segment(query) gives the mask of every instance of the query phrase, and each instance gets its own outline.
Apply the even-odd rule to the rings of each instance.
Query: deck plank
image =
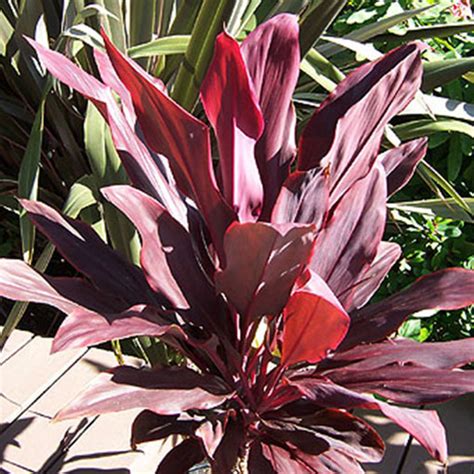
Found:
[[[8,339],[3,347],[0,352],[0,365],[3,365],[8,359],[12,357],[16,354],[23,348],[33,339],[34,335],[28,332],[20,330],[15,330]],[[0,333],[3,328],[4,327],[0,326]]]
[[[1,414],[1,423],[10,423],[16,418],[44,392],[50,387],[73,365],[80,359],[87,349],[70,351],[50,355],[51,339],[47,338],[34,337],[31,341],[16,354],[7,360],[0,367],[1,391],[5,398],[13,403],[14,408],[4,409]]]

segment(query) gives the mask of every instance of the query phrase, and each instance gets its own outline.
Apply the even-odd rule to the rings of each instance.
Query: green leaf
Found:
[[[447,158],[448,170],[448,178],[451,182],[455,181],[459,174],[461,170],[463,159],[463,154],[461,142],[461,137],[459,134],[455,134],[450,138],[449,149],[449,153]]]
[[[43,99],[37,112],[28,141],[27,146],[20,168],[18,182],[18,197],[23,198],[36,201],[38,194],[40,163],[44,124],[44,101]],[[33,258],[35,235],[35,229],[33,225],[26,215],[26,211],[22,209],[20,212],[20,228],[23,258],[27,263],[31,263]]]
[[[423,77],[422,90],[426,92],[435,89],[435,88],[450,82],[462,76],[467,73],[474,71],[474,58],[470,58],[466,59],[451,59],[424,63],[424,72]]]
[[[114,146],[109,128],[102,116],[92,103],[88,103],[84,128],[84,137],[85,147],[96,184],[98,188],[110,185],[128,183],[128,179]],[[124,215],[108,202],[103,202],[104,218],[108,235],[114,248],[134,263],[139,263],[139,241],[138,236],[134,228]]]
[[[474,31],[474,22],[458,22],[460,23],[444,24],[429,26],[424,26],[412,28],[408,28],[403,35],[397,35],[389,33],[377,36],[372,40],[381,42],[390,41],[407,42],[417,40],[431,38],[443,38],[463,33]]]
[[[464,197],[463,199],[470,211],[469,213],[459,206],[453,198],[421,200],[417,201],[391,203],[387,204],[389,209],[396,209],[408,213],[416,213],[431,217],[439,216],[445,218],[472,223],[474,223],[474,198],[468,198]]]
[[[229,15],[232,2],[228,0],[222,0],[216,3],[215,0],[204,0],[201,7],[192,32],[191,38],[182,63],[179,68],[174,86],[171,94],[174,100],[188,110],[192,110],[196,102],[199,93],[199,89],[206,72],[212,56],[215,39],[217,35],[221,30]]]
[[[348,0],[317,0],[314,5],[302,18],[300,22],[300,41],[301,53],[303,58],[309,50],[313,47],[320,37],[327,29],[342,9],[346,4]]]
[[[84,24],[79,24],[71,27],[63,32],[62,35],[82,42],[94,48],[103,49],[104,45],[102,38],[95,30],[88,26]]]
[[[185,53],[190,41],[190,35],[178,35],[174,36],[170,36],[156,39],[146,43],[138,45],[128,49],[128,55],[133,58],[140,58],[164,55],[181,54]]]
[[[425,136],[440,132],[455,132],[462,133],[474,138],[474,126],[461,121],[448,119],[442,119],[435,121],[427,119],[421,119],[423,120],[410,121],[393,127],[396,134],[403,140],[408,140]]]
[[[343,38],[347,39],[357,41],[362,43],[371,40],[375,41],[377,36],[387,31],[391,28],[400,23],[416,16],[433,7],[431,5],[418,9],[410,10],[387,17],[370,24],[362,27],[350,33]],[[330,44],[318,46],[318,51],[328,58],[343,50],[342,46]]]

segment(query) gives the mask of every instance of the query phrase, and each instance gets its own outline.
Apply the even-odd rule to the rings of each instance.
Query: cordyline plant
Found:
[[[408,44],[352,72],[317,110],[302,134],[297,150],[294,142],[295,116],[291,101],[300,63],[297,20],[291,15],[280,15],[258,27],[241,45],[225,33],[218,37],[212,62],[201,89],[201,101],[215,134],[220,158],[216,178],[212,164],[209,128],[170,99],[163,85],[118,51],[104,34],[106,53],[94,51],[102,81],[83,72],[63,56],[34,43],[41,62],[54,76],[92,100],[109,123],[115,143],[133,186],[110,186],[101,192],[134,223],[142,238],[141,269],[130,264],[110,248],[86,224],[68,218],[40,202],[21,201],[34,223],[86,279],[42,276],[20,260],[0,261],[0,292],[3,297],[48,303],[68,314],[53,343],[53,351],[92,345],[113,339],[142,335],[158,337],[184,354],[188,366],[141,368],[122,366],[102,375],[56,417],[60,419],[142,408],[132,427],[132,445],[179,434],[183,440],[166,455],[156,472],[181,473],[205,459],[216,473],[227,473],[243,462],[252,473],[362,473],[360,463],[381,461],[385,445],[374,429],[351,412],[357,408],[379,410],[418,440],[440,462],[448,460],[444,430],[435,411],[415,409],[421,405],[441,402],[474,390],[474,373],[457,369],[474,359],[474,339],[446,343],[424,344],[389,337],[410,314],[427,308],[455,309],[474,303],[474,272],[455,267],[425,276],[403,291],[377,303],[366,304],[401,253],[398,245],[382,241],[386,217],[386,198],[407,182],[426,150],[426,139],[416,140],[378,154],[386,123],[412,100],[421,82],[420,44]],[[295,171],[289,169],[297,154]]]

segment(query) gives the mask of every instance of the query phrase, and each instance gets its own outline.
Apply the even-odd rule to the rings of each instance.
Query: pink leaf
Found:
[[[238,43],[226,33],[221,33],[217,38],[214,49],[214,56],[201,88],[201,100],[208,118],[216,133],[219,150],[223,193],[227,202],[237,213],[241,221],[254,221],[259,214],[263,203],[263,189],[254,155],[255,142],[262,134],[264,124],[262,115],[253,91]]]

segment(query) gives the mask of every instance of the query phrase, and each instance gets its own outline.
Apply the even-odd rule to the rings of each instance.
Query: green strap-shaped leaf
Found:
[[[26,150],[20,168],[18,182],[18,197],[32,200],[36,200],[38,195],[38,191],[42,142],[44,123],[44,110],[45,104],[43,99],[36,115],[28,141]],[[26,212],[22,209],[20,212],[20,228],[23,258],[26,262],[31,264],[33,258],[35,235],[35,229],[33,225],[26,215]]]
[[[156,39],[145,43],[137,45],[128,49],[128,55],[133,58],[143,58],[155,56],[178,54],[182,54],[186,52],[190,39],[191,35],[176,35]]]
[[[212,56],[215,39],[217,35],[222,29],[230,14],[233,2],[229,0],[222,0],[218,2],[214,0],[204,0],[198,14],[192,33],[190,41],[182,62],[179,68],[174,86],[172,92],[172,98],[188,110],[192,110],[198,97],[200,86],[206,72]]]
[[[474,71],[474,58],[456,59],[428,62],[424,64],[424,70],[422,88],[423,91],[427,92],[458,78],[467,73]]]
[[[348,0],[320,0],[314,3],[316,4],[302,17],[300,24],[300,41],[301,53],[303,57],[314,45],[330,25],[342,9],[346,4]]]
[[[395,133],[403,140],[408,140],[424,136],[428,136],[438,132],[457,132],[462,133],[474,138],[474,126],[462,121],[449,119],[442,119],[434,121],[429,119],[423,119],[408,122],[394,126]]]

